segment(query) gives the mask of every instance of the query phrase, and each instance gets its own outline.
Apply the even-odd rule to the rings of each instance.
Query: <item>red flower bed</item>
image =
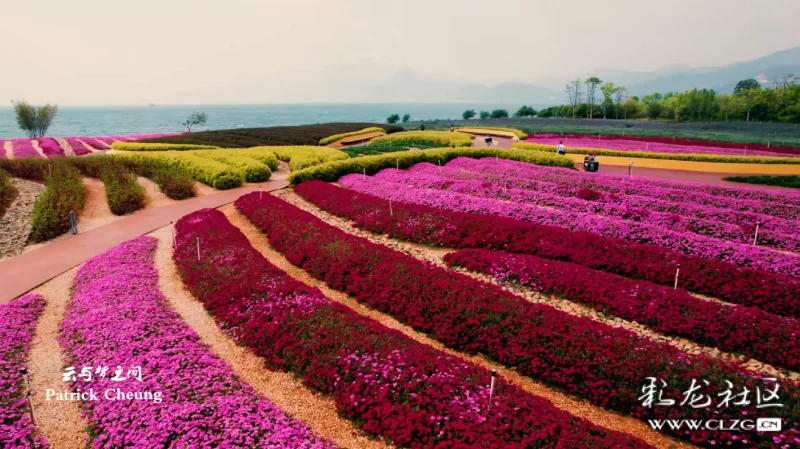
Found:
[[[680,264],[679,286],[688,290],[715,297],[733,303],[757,307],[773,314],[800,317],[800,281],[789,276],[741,267],[725,262],[680,255],[658,246],[632,242],[496,216],[448,211],[420,205],[393,203],[391,215],[386,200],[341,188],[321,181],[309,181],[295,187],[295,191],[307,200],[330,213],[353,220],[356,226],[375,232],[410,241],[454,248],[486,248],[533,255],[575,263],[599,270],[669,286],[673,285],[677,268]]]
[[[656,418],[739,419],[744,409],[751,417],[759,413],[754,405],[742,408],[698,408],[644,407],[638,398],[646,376],[662,377],[675,391],[685,391],[701,379],[709,382],[697,388],[712,396],[729,381],[739,389],[759,383],[755,374],[716,359],[687,354],[670,345],[655,342],[620,328],[616,328],[585,318],[570,315],[543,304],[534,304],[487,283],[422,262],[410,256],[346,233],[271,195],[260,196],[254,193],[238,198],[235,206],[266,234],[271,244],[294,264],[304,269],[333,288],[347,293],[359,301],[390,315],[456,349],[484,354],[526,375],[546,382],[598,405],[646,420]],[[672,435],[711,447],[719,444],[732,447],[773,447],[772,437],[734,432],[706,431],[689,432],[664,430]],[[800,389],[796,383],[788,381],[781,384],[783,408],[769,410],[774,416],[784,418],[785,428],[793,427],[800,410]],[[796,430],[792,428],[779,438],[790,438]]]
[[[265,359],[270,367],[292,372],[302,377],[305,384],[334,397],[338,411],[344,416],[357,422],[367,433],[385,438],[400,447],[463,449],[475,447],[490,448],[645,448],[649,446],[631,436],[606,430],[556,408],[550,403],[501,380],[489,405],[489,386],[491,375],[487,370],[419,343],[324,297],[321,292],[297,281],[267,261],[219,211],[207,209],[186,216],[177,223],[177,248],[174,257],[185,283],[227,333]],[[201,261],[197,260],[196,239],[199,235],[201,242]]]
[[[632,280],[616,275],[596,271],[581,265],[544,259],[535,256],[515,254],[482,249],[470,249],[447,254],[444,261],[451,266],[459,266],[474,271],[489,274],[501,280],[516,282],[544,293],[557,295],[573,301],[589,305],[598,311],[646,325],[661,333],[689,338],[699,343],[726,351],[740,353],[771,364],[797,370],[800,366],[800,327],[797,320],[768,313],[754,307],[730,306],[694,298],[684,290],[661,286],[645,281]]]

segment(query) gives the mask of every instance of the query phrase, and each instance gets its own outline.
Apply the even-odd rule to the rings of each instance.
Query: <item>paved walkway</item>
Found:
[[[282,179],[258,183],[201,197],[184,200],[164,207],[143,210],[132,215],[86,232],[55,241],[42,247],[5,260],[0,261],[0,305],[21,295],[97,255],[102,253],[125,241],[144,235],[169,224],[194,211],[205,208],[216,208],[235,201],[241,195],[261,189],[265,192],[281,189],[287,187],[287,181]]]

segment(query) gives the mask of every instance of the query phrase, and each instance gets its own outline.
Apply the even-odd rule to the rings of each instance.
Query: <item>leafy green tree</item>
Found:
[[[746,112],[746,121],[749,122],[752,110],[757,105],[763,102],[763,95],[761,90],[759,86],[759,88],[753,88],[740,90],[736,96],[741,99],[743,105]]]
[[[613,100],[616,106],[617,111],[616,114],[616,118],[619,119],[619,114],[622,104],[628,96],[628,91],[626,87],[622,86],[617,86],[613,93]]]
[[[400,122],[400,116],[397,114],[393,114],[386,118],[388,124],[396,124],[399,120]]]
[[[463,112],[462,116],[464,120],[469,120],[475,117],[477,115],[476,114],[475,110],[471,109],[468,109]]]
[[[588,117],[589,119],[593,118],[593,107],[595,103],[595,94],[597,87],[603,82],[597,77],[593,76],[584,81],[587,87],[587,98],[589,105],[589,113]]]
[[[411,114],[404,114],[402,118],[402,123],[405,123],[409,122],[411,116],[409,115]]]
[[[49,104],[42,106],[35,106],[23,101],[18,101],[13,103],[13,107],[18,125],[31,138],[44,137],[51,124],[58,112],[58,106]]]
[[[509,116],[508,111],[505,109],[496,109],[491,112],[491,118],[508,118]]]
[[[517,118],[528,117],[532,117],[536,115],[536,110],[529,106],[522,106],[519,110],[514,113],[514,117]]]
[[[185,121],[181,123],[182,126],[187,127],[188,132],[191,132],[191,127],[198,125],[204,125],[207,121],[207,114],[203,112],[192,112]]]
[[[490,112],[486,111],[480,111],[479,117],[481,118],[479,119],[486,119],[490,118],[491,114]]]
[[[755,89],[761,89],[760,83],[756,80],[751,78],[749,79],[742,80],[738,82],[734,89],[734,95],[739,95],[742,91],[746,90]]]

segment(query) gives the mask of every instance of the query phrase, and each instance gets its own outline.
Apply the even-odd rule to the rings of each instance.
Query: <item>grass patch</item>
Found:
[[[790,175],[786,176],[735,176],[723,178],[723,180],[732,182],[762,185],[776,186],[800,189],[800,176],[794,175]]]
[[[374,144],[381,144],[390,143],[397,144],[401,142],[414,144],[414,146],[421,145],[441,147],[471,147],[473,135],[465,133],[460,133],[445,131],[406,131],[376,138],[370,142]]]

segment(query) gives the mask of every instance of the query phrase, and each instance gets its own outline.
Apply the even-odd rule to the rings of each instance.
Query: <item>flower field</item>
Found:
[[[50,158],[71,155],[79,156],[89,154],[96,150],[109,150],[113,142],[124,142],[150,138],[157,138],[175,135],[178,133],[162,133],[158,134],[146,134],[122,136],[69,137],[56,139],[52,138],[44,138],[32,139],[24,138],[8,140],[0,140],[0,158],[9,158],[9,153],[4,149],[7,142],[11,147],[10,157],[15,159],[34,158]]]
[[[670,143],[644,140],[615,138],[611,139],[607,136],[598,139],[590,136],[573,135],[563,136],[551,134],[539,134],[527,137],[524,142],[549,145],[557,145],[562,141],[566,147],[585,148],[599,148],[618,151],[647,152],[671,154],[713,154],[727,156],[761,156],[784,157],[800,157],[800,150],[791,151],[785,150],[771,150],[764,148],[747,148],[747,144],[742,144],[737,148],[719,146],[699,145],[695,142],[685,143]]]

